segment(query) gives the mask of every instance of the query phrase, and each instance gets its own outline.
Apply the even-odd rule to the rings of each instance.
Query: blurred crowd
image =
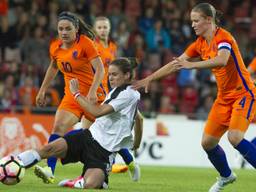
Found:
[[[97,16],[106,16],[110,19],[112,27],[111,38],[118,44],[118,56],[136,56],[140,62],[137,78],[141,79],[156,70],[176,56],[180,55],[188,45],[196,38],[192,29],[189,14],[192,7],[197,3],[203,1],[191,0],[8,0],[0,0],[0,16],[1,20],[0,35],[0,109],[5,112],[24,111],[28,110],[39,111],[35,106],[35,98],[49,63],[49,55],[48,50],[50,41],[57,36],[57,16],[62,10],[78,13],[91,26]],[[152,117],[159,113],[168,114],[180,113],[188,115],[190,118],[205,119],[216,96],[216,89],[215,80],[210,70],[182,70],[160,81],[151,84],[149,94],[142,94],[142,100],[139,107],[145,116]],[[250,0],[214,0],[206,2],[212,3],[215,7],[223,12],[222,26],[232,32],[238,42],[243,57],[247,66],[254,55],[253,50],[256,37],[256,1]],[[63,80],[61,74],[53,81],[47,95],[47,110],[55,111],[63,95]]]

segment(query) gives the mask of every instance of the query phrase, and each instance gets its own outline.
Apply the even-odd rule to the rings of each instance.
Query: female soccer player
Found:
[[[117,48],[116,44],[112,41],[110,40],[109,36],[111,28],[110,22],[108,18],[106,17],[96,17],[94,24],[94,30],[96,34],[95,41],[95,46],[97,49],[99,53],[99,55],[103,63],[105,72],[104,75],[102,82],[100,85],[102,87],[106,95],[109,91],[108,78],[108,69],[109,65],[116,57],[117,52]],[[93,122],[83,117],[82,122],[84,128],[89,128],[90,126]]]
[[[132,76],[134,67],[128,59],[124,58],[120,58],[111,62],[109,69],[109,78],[111,87],[113,87],[112,91],[108,94],[103,104],[99,105],[91,104],[88,98],[82,95],[81,90],[82,90],[77,79],[71,79],[69,88],[74,100],[76,100],[83,109],[89,112],[97,118],[90,128],[84,130],[72,135],[68,135],[58,139],[48,144],[41,149],[25,151],[17,156],[24,164],[27,169],[38,162],[51,156],[62,158],[62,162],[63,164],[80,161],[86,165],[86,171],[84,176],[71,187],[80,188],[101,188],[107,179],[115,153],[122,148],[132,148],[134,144],[135,146],[137,141],[133,142],[132,129],[134,123],[134,119],[136,115],[138,102],[140,98],[140,94],[131,88],[130,83]],[[39,171],[37,174],[45,180],[50,176]]]
[[[109,84],[108,77],[108,69],[110,62],[111,62],[116,58],[117,52],[117,48],[116,44],[112,41],[110,39],[110,35],[111,25],[109,19],[105,17],[100,16],[95,19],[94,26],[94,30],[96,33],[95,44],[98,51],[103,62],[105,73],[103,80],[101,85],[107,93],[109,92],[109,88],[111,89]],[[125,161],[126,165],[122,165],[114,164],[112,167],[112,172],[117,173],[124,172],[128,170],[132,179],[132,180],[137,181],[140,179],[140,170],[139,165],[135,163],[133,156],[131,154],[128,149],[120,149],[119,153]],[[88,121],[87,119],[83,117],[82,120],[82,127],[87,128],[89,128],[92,123],[92,121]],[[136,116],[136,121],[141,121],[142,117],[143,116],[140,115]]]
[[[110,35],[111,25],[109,19],[106,17],[96,17],[94,25],[94,29],[96,33],[96,39],[95,39],[97,50],[98,48],[99,53],[104,65],[105,74],[102,83],[103,87],[108,87],[111,89],[109,86],[108,79],[108,69],[110,62],[114,60],[116,58],[117,54],[117,48],[116,44],[112,41],[110,39]],[[123,165],[114,164],[112,167],[112,172],[113,172],[117,173],[126,171],[128,168],[133,180],[135,181],[139,180],[140,174],[140,170],[138,164],[135,163],[133,157],[130,153],[128,149],[121,149],[119,152],[120,156],[121,155],[125,162],[127,166]],[[136,118],[138,121],[139,116]],[[87,127],[89,126],[84,126]]]
[[[229,141],[244,157],[255,169],[256,167],[256,149],[254,145],[243,137],[250,123],[254,116],[256,108],[255,99],[255,87],[245,66],[237,44],[235,40],[231,34],[222,28],[218,26],[218,18],[219,14],[211,4],[205,3],[201,3],[192,8],[191,15],[192,26],[195,32],[198,37],[196,41],[191,44],[181,56],[166,65],[151,75],[135,84],[133,88],[137,89],[141,87],[145,87],[147,92],[148,84],[152,81],[168,75],[178,69],[186,68],[187,69],[194,69],[211,68],[216,78],[218,90],[218,95],[211,110],[206,123],[202,140],[202,146],[207,154],[209,159],[221,176],[214,185],[210,188],[209,192],[217,192],[223,189],[227,184],[232,183],[236,180],[236,176],[231,170],[227,162],[225,154],[223,150],[218,144],[221,137],[227,130]],[[191,62],[189,59],[199,57],[203,60],[196,62]]]
[[[59,70],[63,73],[65,81],[65,94],[59,106],[55,116],[55,120],[52,134],[50,135],[49,142],[51,142],[64,135],[67,131],[67,129],[71,127],[78,122],[83,114],[89,121],[94,121],[94,116],[82,108],[73,97],[69,89],[69,80],[73,78],[77,78],[79,82],[82,94],[86,96],[91,103],[102,102],[105,97],[105,92],[102,87],[99,86],[104,76],[104,68],[94,43],[94,34],[90,28],[79,18],[75,15],[69,12],[62,12],[58,18],[58,38],[50,44],[50,50],[51,62],[48,68],[44,79],[36,99],[37,106],[44,106],[45,102],[45,93],[51,82]],[[48,165],[54,174],[56,163],[56,158],[48,158]],[[53,178],[46,182],[51,183],[53,182]]]

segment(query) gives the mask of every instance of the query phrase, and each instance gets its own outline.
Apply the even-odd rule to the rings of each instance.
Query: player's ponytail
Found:
[[[131,75],[130,79],[134,79],[136,75],[136,70],[135,69],[137,68],[138,64],[138,59],[134,57],[128,57],[129,62],[130,62],[131,69],[130,73],[131,71]]]
[[[79,27],[78,34],[84,34],[90,38],[90,39],[94,40],[96,36],[94,32],[92,27],[84,22],[80,17],[78,17],[79,23]]]
[[[137,58],[133,57],[127,57],[128,61],[129,60],[131,67],[131,69],[135,69],[138,65],[138,61]]]
[[[223,12],[219,10],[216,10],[215,21],[216,25],[220,25],[221,24],[221,20],[223,17]]]

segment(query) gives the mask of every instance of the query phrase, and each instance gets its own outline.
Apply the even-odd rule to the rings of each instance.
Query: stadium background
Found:
[[[110,38],[118,44],[118,56],[136,56],[140,62],[139,68],[137,73],[138,79],[145,77],[168,62],[174,57],[180,55],[189,43],[195,39],[189,16],[190,9],[198,2],[209,2],[224,13],[221,25],[231,31],[237,40],[246,65],[255,57],[256,21],[256,1],[250,0],[228,0],[224,1],[218,0],[207,1],[187,0],[75,0],[33,0],[0,0],[0,13],[1,17],[0,40],[0,116],[1,120],[0,129],[1,134],[0,145],[4,146],[11,137],[13,141],[19,140],[24,143],[24,138],[31,136],[32,146],[37,146],[39,142],[44,143],[52,127],[53,115],[63,95],[63,79],[60,73],[53,82],[46,95],[48,104],[43,108],[36,108],[35,103],[35,98],[49,63],[49,55],[48,50],[50,41],[57,36],[56,26],[58,14],[63,10],[78,13],[88,24],[92,24],[97,16],[106,16],[110,19],[112,27]],[[150,87],[150,93],[146,94],[142,91],[142,97],[139,107],[146,118],[156,118],[159,114],[174,115],[182,115],[190,119],[205,120],[216,95],[216,87],[214,78],[209,70],[182,70],[160,81],[153,82]],[[155,124],[156,134],[169,135],[168,128],[160,122]],[[34,134],[39,135],[40,140],[33,138]],[[17,119],[5,119],[14,115]],[[2,149],[2,155],[7,153]],[[24,132],[18,132],[21,128]],[[174,120],[179,121],[179,118]]]
[[[87,23],[92,24],[96,16],[106,16],[110,19],[112,26],[111,37],[118,45],[118,56],[136,56],[140,61],[138,73],[138,78],[141,79],[168,62],[173,57],[178,56],[195,37],[190,25],[189,13],[194,4],[201,2],[209,2],[225,14],[221,25],[231,31],[237,40],[246,65],[248,65],[256,54],[256,0],[216,0],[208,1],[186,0],[8,0],[0,0],[0,141],[0,157],[12,153],[16,153],[32,147],[38,147],[46,142],[53,124],[54,113],[63,93],[63,80],[60,74],[52,83],[47,96],[47,108],[35,108],[35,97],[44,76],[45,71],[49,63],[48,51],[49,43],[57,34],[56,27],[58,13],[64,10],[78,13]],[[216,172],[212,169],[202,169],[197,167],[211,166],[200,146],[200,141],[203,125],[216,94],[215,81],[209,70],[183,70],[160,81],[152,83],[149,94],[143,94],[140,105],[140,109],[146,118],[142,145],[137,155],[137,159],[142,166],[142,179],[139,184],[134,184],[125,177],[115,175],[111,176],[111,191],[152,191],[195,192],[206,191],[213,182]],[[11,188],[1,185],[0,190],[13,192],[22,191],[42,191],[58,191],[58,186],[50,186],[46,188],[28,171],[26,178],[18,187]],[[236,170],[239,176],[239,182],[234,186],[236,191],[255,191],[255,173],[250,170]],[[70,166],[58,169],[58,180],[75,177],[80,171],[80,166]],[[237,155],[224,138],[222,142],[232,166],[236,166],[234,159]],[[246,137],[251,138],[255,135],[256,126],[252,124]],[[159,165],[183,166],[178,168],[172,167],[159,167]],[[161,36],[156,34],[156,30],[160,31]],[[188,168],[187,166],[196,166],[197,168]],[[227,191],[234,191],[231,186]]]

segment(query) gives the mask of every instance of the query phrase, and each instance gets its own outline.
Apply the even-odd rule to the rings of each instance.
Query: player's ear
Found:
[[[213,19],[212,17],[208,16],[206,18],[208,24],[212,23]]]
[[[129,72],[128,72],[124,74],[124,77],[126,81],[129,81],[132,74]]]

